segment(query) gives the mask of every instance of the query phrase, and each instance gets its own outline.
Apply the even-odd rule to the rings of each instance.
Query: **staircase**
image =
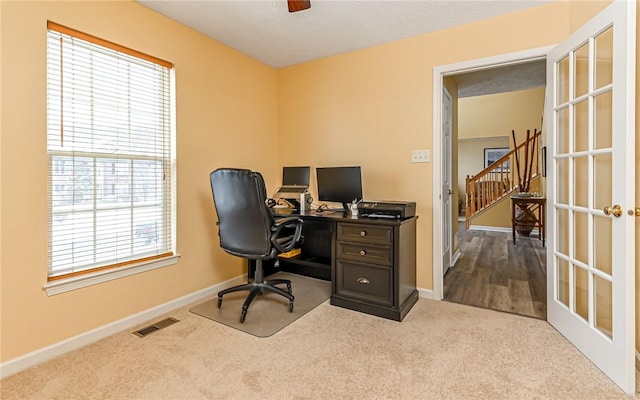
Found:
[[[466,208],[465,217],[467,230],[470,225],[470,220],[479,213],[497,203],[502,199],[511,195],[515,192],[528,191],[528,185],[531,180],[539,176],[539,138],[542,132],[535,132],[531,137],[527,132],[527,140],[484,169],[474,176],[466,176]],[[529,176],[530,180],[519,178]]]

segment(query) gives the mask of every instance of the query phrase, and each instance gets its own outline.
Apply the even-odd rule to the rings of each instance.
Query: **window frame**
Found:
[[[176,170],[175,99],[175,71],[172,63],[160,59],[114,43],[67,27],[47,20],[47,32],[52,31],[78,39],[159,65],[168,69],[168,136],[163,136],[169,142],[169,153],[163,164],[163,172],[169,175],[169,179],[161,185],[160,197],[169,204],[165,207],[161,207],[161,216],[164,220],[162,233],[167,235],[164,250],[156,251],[149,255],[132,252],[132,256],[121,260],[115,257],[108,261],[92,266],[88,263],[79,270],[52,275],[52,261],[48,261],[47,281],[43,287],[50,296],[147,271],[175,264],[180,256],[176,251]],[[53,195],[51,191],[47,197],[49,225],[48,223],[48,246],[50,255],[54,235],[52,221],[53,215]],[[49,126],[47,132],[47,156],[49,161],[48,174],[49,184],[52,188],[55,164],[51,161],[61,153],[49,147]],[[132,165],[143,156],[132,154],[121,159],[130,161]],[[89,153],[95,162],[100,159],[99,152],[92,150]],[[129,228],[133,238],[136,229],[133,224]],[[47,54],[47,75],[49,75],[49,58]],[[124,208],[133,210],[136,206],[132,204]],[[94,175],[97,171],[95,164],[91,167]],[[94,191],[98,183],[94,181],[92,185]],[[47,86],[47,99],[49,99],[49,86]],[[92,213],[98,212],[94,205]],[[94,233],[94,249],[96,245]]]

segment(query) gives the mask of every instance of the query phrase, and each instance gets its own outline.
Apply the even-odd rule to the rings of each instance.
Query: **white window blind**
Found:
[[[167,62],[68,28],[48,22],[47,102],[47,122],[49,237],[48,270],[49,280],[173,255],[174,185],[171,115],[171,64]]]

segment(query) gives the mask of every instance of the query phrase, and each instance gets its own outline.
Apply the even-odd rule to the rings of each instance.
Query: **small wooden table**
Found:
[[[542,241],[543,248],[545,245],[545,213],[546,197],[530,196],[528,197],[515,195],[511,197],[512,221],[512,225],[513,243],[516,244],[516,229],[518,225],[522,225],[524,223],[516,219],[516,208],[520,208],[522,210],[528,210],[534,218],[525,222],[528,226],[532,224],[539,229],[539,236]]]

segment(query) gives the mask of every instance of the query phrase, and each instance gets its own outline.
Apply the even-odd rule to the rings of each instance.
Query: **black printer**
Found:
[[[360,217],[379,218],[390,218],[403,219],[415,216],[416,204],[415,202],[394,201],[374,201],[364,200],[357,204],[359,218]]]

